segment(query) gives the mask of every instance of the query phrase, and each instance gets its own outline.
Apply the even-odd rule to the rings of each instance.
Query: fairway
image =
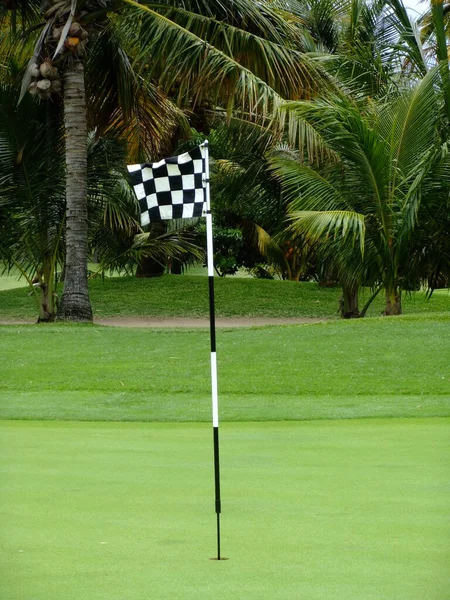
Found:
[[[433,317],[401,317],[395,320],[379,319],[355,320],[351,322],[328,322],[306,325],[256,328],[245,330],[222,330],[217,335],[220,411],[222,421],[261,421],[379,417],[435,417],[450,416],[449,382],[450,378],[450,320],[447,316]],[[208,331],[131,329],[51,325],[45,326],[1,327],[2,343],[0,347],[0,418],[9,419],[96,421],[211,421]]]
[[[223,553],[230,561],[209,561],[215,552],[211,438],[209,426],[200,424],[121,424],[115,423],[1,422],[2,453],[2,572],[0,597],[11,600],[145,600],[149,598],[195,600],[199,598],[242,599],[381,600],[448,600],[450,585],[450,538],[449,507],[450,419],[387,419],[297,423],[225,424],[222,433],[223,495]]]
[[[216,555],[208,332],[52,325],[2,327],[0,399],[1,511],[0,535],[1,557],[0,598],[6,600],[207,600],[450,600],[450,488],[449,318],[447,314],[288,326],[222,330],[218,336],[222,499],[222,553],[229,561],[208,560]]]

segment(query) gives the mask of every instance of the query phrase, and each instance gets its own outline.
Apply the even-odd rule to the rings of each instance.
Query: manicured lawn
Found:
[[[184,424],[117,424],[4,422],[0,424],[2,457],[2,504],[0,597],[9,600],[78,600],[219,599],[398,600],[448,600],[450,585],[450,524],[448,519],[450,460],[450,419],[387,419],[298,423],[225,424],[222,428],[222,550],[228,561],[209,561],[215,554],[211,433],[208,425]]]
[[[21,288],[23,292],[27,285],[27,281],[18,279],[18,276],[14,275],[0,275],[0,289],[1,291],[13,289],[17,288]]]
[[[206,276],[169,276],[153,279],[137,279],[133,277],[120,277],[102,280],[97,278],[90,282],[90,292],[95,318],[111,316],[178,316],[191,317],[208,315],[208,284]],[[313,317],[338,318],[340,288],[321,288],[315,283],[302,283],[229,277],[215,279],[216,297],[216,315],[221,316]],[[0,291],[0,319],[37,319],[35,300],[29,296],[26,288]],[[429,301],[421,291],[403,297],[404,314],[450,312],[450,293],[446,292],[433,295]],[[381,293],[368,311],[368,316],[379,316],[383,310],[383,299]],[[361,309],[370,294],[370,290],[362,290],[360,300]]]
[[[440,293],[428,304],[418,295],[410,299],[414,314],[396,318],[374,318],[347,322],[335,320],[306,325],[223,330],[217,331],[223,508],[222,551],[229,561],[210,561],[216,552],[208,331],[132,329],[69,325],[0,326],[0,562],[0,598],[9,600],[191,600],[215,598],[226,600],[450,600],[450,523],[448,518],[450,463],[450,319],[448,294]],[[208,311],[204,277],[185,277],[143,282],[121,279],[92,285],[95,314],[202,315]],[[333,316],[339,291],[279,282],[217,280],[219,314],[281,316]],[[0,319],[33,314],[25,303],[31,300],[23,289],[0,292]],[[439,314],[424,314],[429,309],[443,311]]]
[[[382,318],[344,322],[340,321],[303,325],[219,331],[217,336],[220,404],[222,420],[257,421],[403,416],[450,416],[450,317],[423,317]],[[180,421],[210,421],[209,333],[202,330],[148,330],[82,326],[44,325],[40,326],[4,326],[0,328],[1,343],[0,418],[13,419]]]

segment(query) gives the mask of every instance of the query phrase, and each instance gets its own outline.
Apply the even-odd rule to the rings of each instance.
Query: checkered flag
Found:
[[[129,165],[128,169],[132,185],[140,206],[141,225],[146,225],[153,222],[169,219],[200,217],[205,215],[204,207],[206,182],[204,146],[202,145],[193,150],[177,156],[164,159],[156,163]]]
[[[141,224],[146,225],[152,222],[168,219],[199,217],[206,216],[207,257],[210,318],[211,369],[212,413],[214,453],[215,506],[217,530],[217,560],[221,560],[220,539],[220,521],[221,505],[219,451],[219,418],[215,320],[213,231],[209,183],[209,149],[208,142],[206,139],[203,144],[191,151],[175,157],[168,158],[152,164],[140,164],[128,166],[132,185],[140,205]]]

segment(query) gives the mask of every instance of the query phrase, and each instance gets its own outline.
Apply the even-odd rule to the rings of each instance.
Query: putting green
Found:
[[[207,424],[32,422],[0,422],[2,473],[0,544],[1,556],[0,598],[7,600],[196,600],[200,599],[411,600],[448,600],[450,596],[450,524],[448,520],[450,460],[450,418],[261,423],[225,423],[221,428],[221,450],[223,506],[222,525],[223,554],[231,560],[220,562],[207,560],[215,555],[215,521],[213,504],[212,435]]]

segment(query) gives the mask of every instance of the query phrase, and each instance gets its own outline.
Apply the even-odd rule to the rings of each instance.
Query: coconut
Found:
[[[45,91],[49,91],[51,86],[51,81],[47,79],[40,79],[36,84],[38,89],[44,92]]]
[[[38,78],[40,74],[40,70],[38,65],[36,63],[32,63],[29,67],[29,72],[33,78]]]
[[[86,52],[86,49],[87,41],[85,40],[82,41],[81,40],[76,49],[78,55],[80,56],[84,56]]]
[[[28,89],[29,93],[33,95],[34,95],[38,93],[37,82],[33,82],[29,85]]]
[[[52,65],[50,61],[44,61],[40,66],[40,74],[41,74],[43,78],[53,80],[53,79],[57,79],[59,74],[57,68]]]
[[[70,27],[69,30],[69,34],[68,32],[69,37],[81,37],[82,29],[79,23],[75,22],[73,22]]]
[[[65,43],[65,47],[71,51],[74,51],[79,44],[80,43],[80,39],[76,37],[67,37]]]

